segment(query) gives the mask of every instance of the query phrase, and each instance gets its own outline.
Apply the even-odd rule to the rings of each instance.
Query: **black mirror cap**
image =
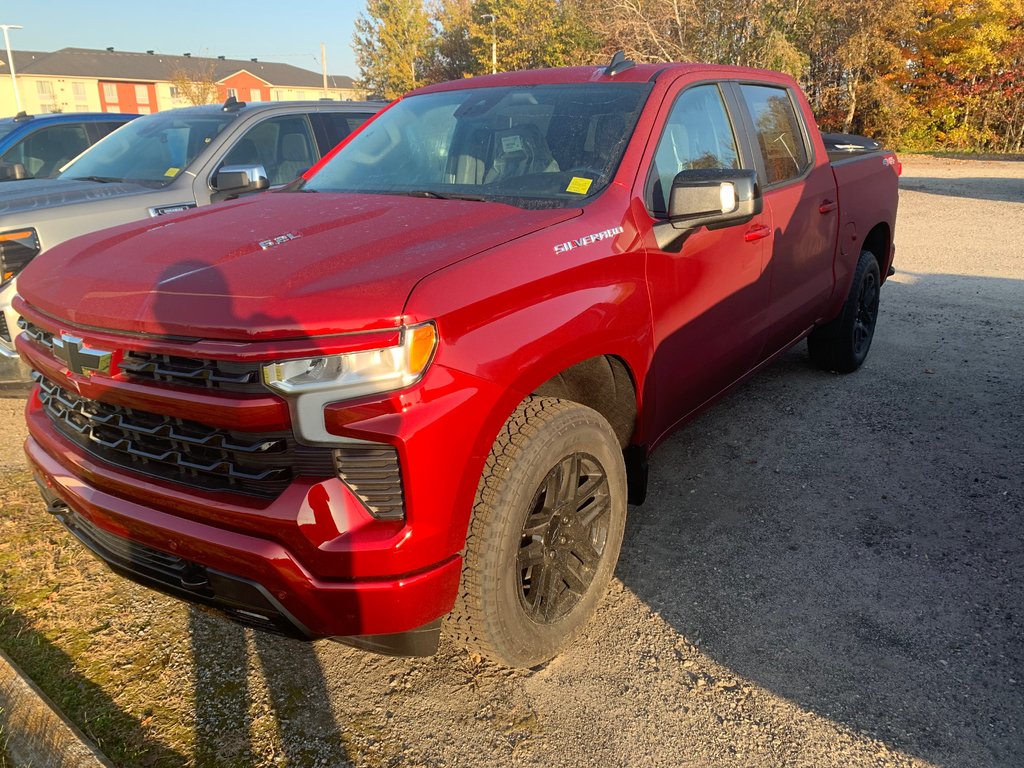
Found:
[[[227,192],[240,193],[257,191],[269,188],[269,182],[266,170],[262,165],[232,165],[222,167],[215,176],[214,185],[218,192]]]
[[[741,169],[692,169],[679,172],[673,179],[668,208],[668,218],[674,224],[694,228],[704,225],[710,227],[732,225],[745,222],[762,211],[764,205],[755,170]],[[730,210],[722,211],[723,185],[733,185],[735,206]]]

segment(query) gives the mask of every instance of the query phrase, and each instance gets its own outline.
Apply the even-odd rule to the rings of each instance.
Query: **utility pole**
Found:
[[[16,80],[16,71],[10,44],[9,33],[9,29],[23,29],[21,25],[0,24],[0,27],[3,31],[7,55],[7,59],[10,69],[11,78],[16,102],[16,112],[22,112],[23,110],[19,91]]]
[[[491,54],[492,74],[496,74],[496,18],[495,14],[484,14],[480,16],[481,20],[491,23],[492,31]]]
[[[324,98],[328,97],[328,78],[327,71],[326,50],[325,43],[321,42],[321,57],[323,81],[323,96]]]

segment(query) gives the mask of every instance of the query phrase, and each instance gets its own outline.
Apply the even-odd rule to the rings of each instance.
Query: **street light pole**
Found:
[[[22,105],[16,79],[16,71],[10,44],[9,33],[9,29],[24,29],[19,25],[0,24],[0,29],[2,29],[6,48],[7,56],[16,103],[16,111],[20,113],[22,111]]]
[[[492,74],[496,74],[496,16],[493,14],[484,14],[479,18],[490,23],[492,27],[491,59],[492,69]]]

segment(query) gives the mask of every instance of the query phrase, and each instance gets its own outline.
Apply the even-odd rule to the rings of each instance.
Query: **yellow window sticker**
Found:
[[[573,177],[565,190],[568,192],[579,194],[587,194],[593,182],[592,179],[577,177]]]
[[[180,169],[175,167],[171,167],[167,169],[164,175],[167,177],[175,177],[180,171]]]

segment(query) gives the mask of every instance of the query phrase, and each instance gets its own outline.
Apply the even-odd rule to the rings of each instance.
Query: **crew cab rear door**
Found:
[[[820,318],[832,292],[834,280],[833,267],[838,225],[838,201],[835,181],[826,153],[816,151],[816,143],[811,140],[803,99],[786,84],[767,82],[739,82],[730,84],[741,106],[746,132],[751,138],[766,210],[771,214],[773,233],[769,241],[772,275],[765,354],[771,354],[792,342]]]
[[[648,380],[648,431],[655,439],[756,365],[761,348],[770,288],[765,245],[771,232],[769,216],[760,213],[751,220],[726,227],[681,229],[667,219],[669,195],[674,177],[682,171],[718,168],[754,169],[752,152],[742,132],[738,104],[728,98],[720,83],[704,81],[675,87],[665,98],[637,180],[633,200],[644,200],[643,207],[634,202],[634,218],[642,237],[647,259],[647,279],[652,307],[654,357]]]

